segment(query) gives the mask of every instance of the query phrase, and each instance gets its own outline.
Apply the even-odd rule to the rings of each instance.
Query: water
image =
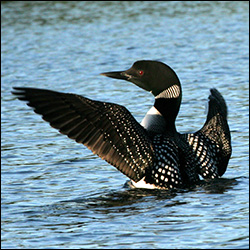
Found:
[[[249,107],[248,102],[249,76],[249,2],[184,2],[31,2],[16,2],[8,1],[2,3],[1,55],[2,91],[1,115],[2,125],[2,248],[243,248],[248,248],[249,226]],[[195,188],[174,193],[161,191],[132,190],[122,187],[127,178],[114,168],[91,153],[87,148],[70,140],[53,129],[23,103],[15,99],[10,93],[12,86],[42,87],[60,91],[78,93],[96,100],[109,101],[125,105],[140,122],[153,102],[153,96],[128,82],[117,81],[100,76],[100,72],[127,69],[138,59],[160,60],[170,65],[177,73],[182,83],[183,99],[176,126],[180,132],[197,131],[203,124],[206,117],[206,104],[210,87],[217,87],[227,101],[229,112],[228,118],[232,136],[233,153],[227,170],[222,179]]]

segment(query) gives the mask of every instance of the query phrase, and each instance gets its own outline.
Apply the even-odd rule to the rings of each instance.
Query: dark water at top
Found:
[[[2,27],[1,32],[1,78],[2,180],[2,248],[242,248],[248,248],[249,226],[249,87],[249,2],[184,1],[172,2],[19,2],[1,2]],[[12,86],[31,86],[81,94],[93,99],[118,103],[127,107],[139,122],[153,103],[152,95],[127,82],[118,81],[99,76],[100,72],[130,68],[133,62],[141,59],[160,60],[170,65],[177,73],[182,83],[183,99],[176,126],[180,132],[197,131],[203,124],[206,117],[205,105],[211,87],[216,87],[226,99],[229,111],[228,118],[232,136],[233,153],[227,170],[222,179],[195,188],[174,193],[142,190],[129,190],[122,187],[127,178],[114,168],[94,155],[85,147],[70,140],[53,129],[23,103],[15,99],[10,93]]]

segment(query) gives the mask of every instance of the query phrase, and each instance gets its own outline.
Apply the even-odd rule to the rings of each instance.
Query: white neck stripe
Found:
[[[167,89],[163,91],[155,97],[155,99],[160,98],[175,98],[179,97],[180,93],[180,87],[177,85],[173,85]]]

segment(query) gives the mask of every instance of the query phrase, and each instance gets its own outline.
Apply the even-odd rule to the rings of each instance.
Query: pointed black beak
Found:
[[[99,74],[102,75],[113,78],[118,79],[125,80],[129,80],[129,75],[128,75],[123,71],[116,71],[112,72],[106,72]]]
[[[141,81],[140,76],[139,78],[136,74],[136,68],[135,70],[132,66],[131,68],[125,71],[117,71],[101,73],[100,75],[102,75],[113,78],[118,79],[125,80],[133,83],[141,88],[146,89],[144,90],[150,91],[146,85]]]

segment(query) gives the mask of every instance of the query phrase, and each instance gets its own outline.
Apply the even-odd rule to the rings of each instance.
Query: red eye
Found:
[[[141,77],[144,73],[144,71],[143,70],[139,70],[138,72]]]

